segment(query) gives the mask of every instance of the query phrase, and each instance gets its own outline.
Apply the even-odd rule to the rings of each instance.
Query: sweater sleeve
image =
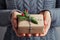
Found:
[[[57,27],[55,26],[60,26],[60,9],[58,8],[54,9],[51,9],[49,10],[51,14],[52,21],[51,26]]]
[[[10,19],[11,11],[13,10],[0,10],[0,26],[5,26],[10,24]]]
[[[0,10],[0,26],[9,26],[11,23],[11,14],[15,11],[13,10]],[[14,10],[20,12],[22,11],[16,10]]]

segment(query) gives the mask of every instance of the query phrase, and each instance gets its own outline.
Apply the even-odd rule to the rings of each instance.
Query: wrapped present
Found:
[[[44,23],[43,19],[43,15],[41,14],[30,14],[29,17],[26,18],[24,16],[19,19],[18,17],[18,31],[19,35],[21,33],[27,33],[25,34],[32,33],[30,34],[39,33],[43,33]],[[28,19],[29,18],[29,21]],[[31,20],[32,19],[34,20]]]

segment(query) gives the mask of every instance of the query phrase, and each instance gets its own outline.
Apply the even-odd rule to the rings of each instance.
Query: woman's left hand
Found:
[[[39,35],[41,36],[46,36],[50,28],[51,22],[51,16],[49,11],[43,11],[45,12],[40,12],[43,14],[44,18],[44,33],[42,34]]]
[[[39,13],[42,14],[44,19],[44,29],[43,30],[44,32],[40,34],[39,35],[38,33],[33,35],[37,36],[46,36],[48,32],[49,28],[50,30],[51,20],[51,16],[49,11],[44,11]],[[28,34],[28,36],[31,36],[31,34]]]

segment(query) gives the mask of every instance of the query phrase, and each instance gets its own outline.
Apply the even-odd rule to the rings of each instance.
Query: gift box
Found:
[[[30,14],[30,17],[34,17],[34,18],[38,23],[39,24],[35,24],[29,21],[25,20],[22,21],[18,20],[18,31],[19,35],[21,33],[27,33],[25,34],[32,33],[30,34],[39,33],[43,33],[44,23],[43,19],[43,15],[41,14]],[[18,17],[18,19],[19,19],[19,18]]]

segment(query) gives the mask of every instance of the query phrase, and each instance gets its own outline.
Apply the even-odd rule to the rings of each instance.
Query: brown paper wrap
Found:
[[[26,20],[22,21],[18,21],[18,31],[19,35],[21,33],[32,33],[30,34],[39,33],[43,33],[43,29],[44,25],[43,16],[42,14],[30,14],[30,16],[34,17],[38,22],[38,24],[35,24],[31,22],[30,23],[27,21]]]

